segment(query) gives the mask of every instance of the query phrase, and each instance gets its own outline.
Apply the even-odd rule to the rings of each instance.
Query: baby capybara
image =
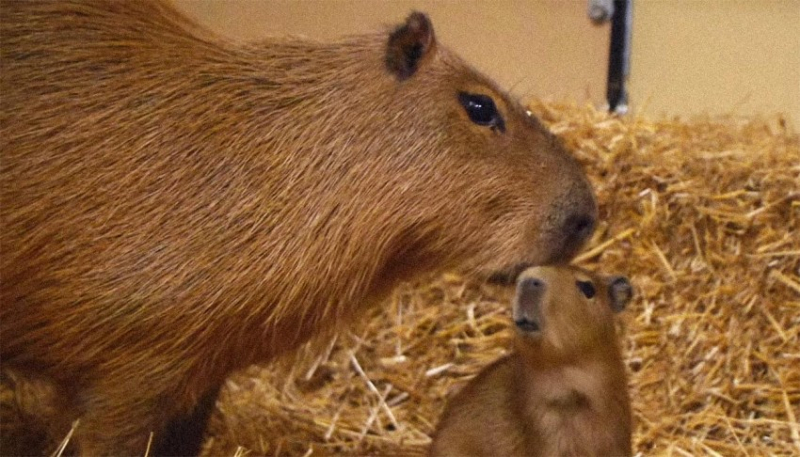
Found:
[[[334,329],[383,299],[398,282],[453,268],[475,277],[512,276],[526,266],[570,259],[592,232],[596,211],[592,191],[578,164],[555,137],[511,98],[436,41],[432,24],[424,14],[414,13],[393,30],[324,43],[294,39],[273,39],[251,44],[234,44],[211,34],[160,1],[82,0],[78,1],[2,1],[0,31],[2,58],[0,128],[2,195],[0,325],[3,367],[53,380],[69,401],[55,434],[79,417],[73,439],[82,455],[142,454],[152,430],[157,453],[194,453],[219,386],[230,372],[293,350],[313,336]]]
[[[631,416],[625,368],[616,336],[613,314],[622,310],[631,298],[632,290],[627,279],[619,276],[604,278],[574,267],[532,267],[520,274],[513,306],[513,318],[516,329],[512,354],[497,361],[485,369],[450,400],[437,428],[430,451],[431,456],[627,456],[631,454]]]

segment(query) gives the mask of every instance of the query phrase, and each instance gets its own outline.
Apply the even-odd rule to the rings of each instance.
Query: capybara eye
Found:
[[[595,288],[592,282],[586,281],[576,281],[576,284],[579,290],[583,293],[585,297],[590,299],[594,297],[596,292]]]
[[[486,126],[490,126],[493,130],[497,129],[501,132],[505,132],[505,125],[503,119],[500,115],[492,98],[486,95],[480,94],[474,94],[463,92],[459,92],[459,101],[466,111],[471,120],[478,125]]]

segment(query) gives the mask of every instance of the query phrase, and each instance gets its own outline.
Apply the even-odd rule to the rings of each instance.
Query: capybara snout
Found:
[[[565,239],[564,250],[567,254],[563,258],[568,258],[578,250],[588,239],[594,231],[595,223],[594,211],[589,210],[575,212],[566,218],[564,225]]]
[[[541,312],[541,303],[545,289],[545,283],[540,279],[533,277],[527,277],[522,279],[518,282],[516,296],[512,310],[514,323],[521,332],[530,334],[534,334],[540,331],[542,319]]]
[[[590,235],[597,215],[592,191],[580,167],[557,138],[496,85],[437,42],[429,17],[415,12],[393,30],[344,38],[331,43],[275,38],[248,44],[229,43],[187,19],[165,2],[153,0],[2,1],[0,96],[1,271],[0,326],[3,365],[35,369],[71,393],[66,423],[81,418],[73,439],[83,455],[142,454],[152,430],[157,451],[192,453],[198,441],[176,450],[169,443],[190,442],[170,425],[204,421],[227,374],[253,363],[266,362],[347,321],[386,296],[400,282],[450,268],[478,277],[519,272],[522,266],[569,260]]]
[[[556,200],[556,205],[561,205],[562,210],[558,214],[560,224],[551,236],[556,239],[552,240],[554,248],[551,256],[545,264],[566,262],[574,256],[592,235],[596,226],[597,208],[593,190],[586,180],[569,178],[569,173],[560,171],[556,173],[564,177],[567,182],[564,194]],[[576,168],[564,165],[562,169]]]

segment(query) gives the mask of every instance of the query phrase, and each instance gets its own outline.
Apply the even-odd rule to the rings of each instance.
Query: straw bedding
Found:
[[[538,104],[531,108],[576,152],[593,181],[599,199],[602,224],[578,263],[591,269],[630,276],[637,295],[620,318],[620,336],[626,356],[635,423],[634,452],[649,455],[800,455],[800,144],[797,136],[788,131],[781,118],[667,120],[652,122],[639,117],[618,118],[585,106]],[[401,287],[389,302],[331,340],[308,346],[295,356],[266,367],[253,368],[228,380],[212,422],[204,455],[422,455],[448,396],[493,360],[506,353],[510,337],[510,291],[447,274],[429,282]]]

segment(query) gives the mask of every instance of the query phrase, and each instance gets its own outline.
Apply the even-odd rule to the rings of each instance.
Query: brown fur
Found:
[[[152,429],[158,441],[175,417],[191,413],[198,402],[213,405],[213,394],[229,372],[270,360],[378,303],[398,282],[452,267],[477,276],[514,272],[518,265],[570,259],[588,235],[596,212],[592,192],[580,168],[552,135],[489,81],[435,41],[428,18],[416,13],[394,32],[356,36],[332,44],[278,39],[244,45],[230,44],[190,22],[164,3],[145,1],[2,2],[1,152],[2,156],[2,281],[0,319],[3,365],[52,379],[71,401],[63,423],[81,418],[74,438],[83,454],[141,453]],[[490,95],[505,119],[504,133],[472,122],[457,97],[460,91]]]
[[[612,308],[621,309],[630,297],[630,287],[626,279],[613,278],[613,282],[573,267],[540,267],[527,270],[520,275],[513,314],[518,325],[513,354],[491,364],[450,400],[438,426],[430,452],[434,456],[625,456],[631,454],[631,416],[625,368],[616,337]],[[576,281],[588,281],[594,284],[596,296],[589,300],[576,288]],[[533,277],[544,285],[534,291],[524,289],[522,283]],[[539,330],[523,329],[519,322],[529,318],[537,323]]]

